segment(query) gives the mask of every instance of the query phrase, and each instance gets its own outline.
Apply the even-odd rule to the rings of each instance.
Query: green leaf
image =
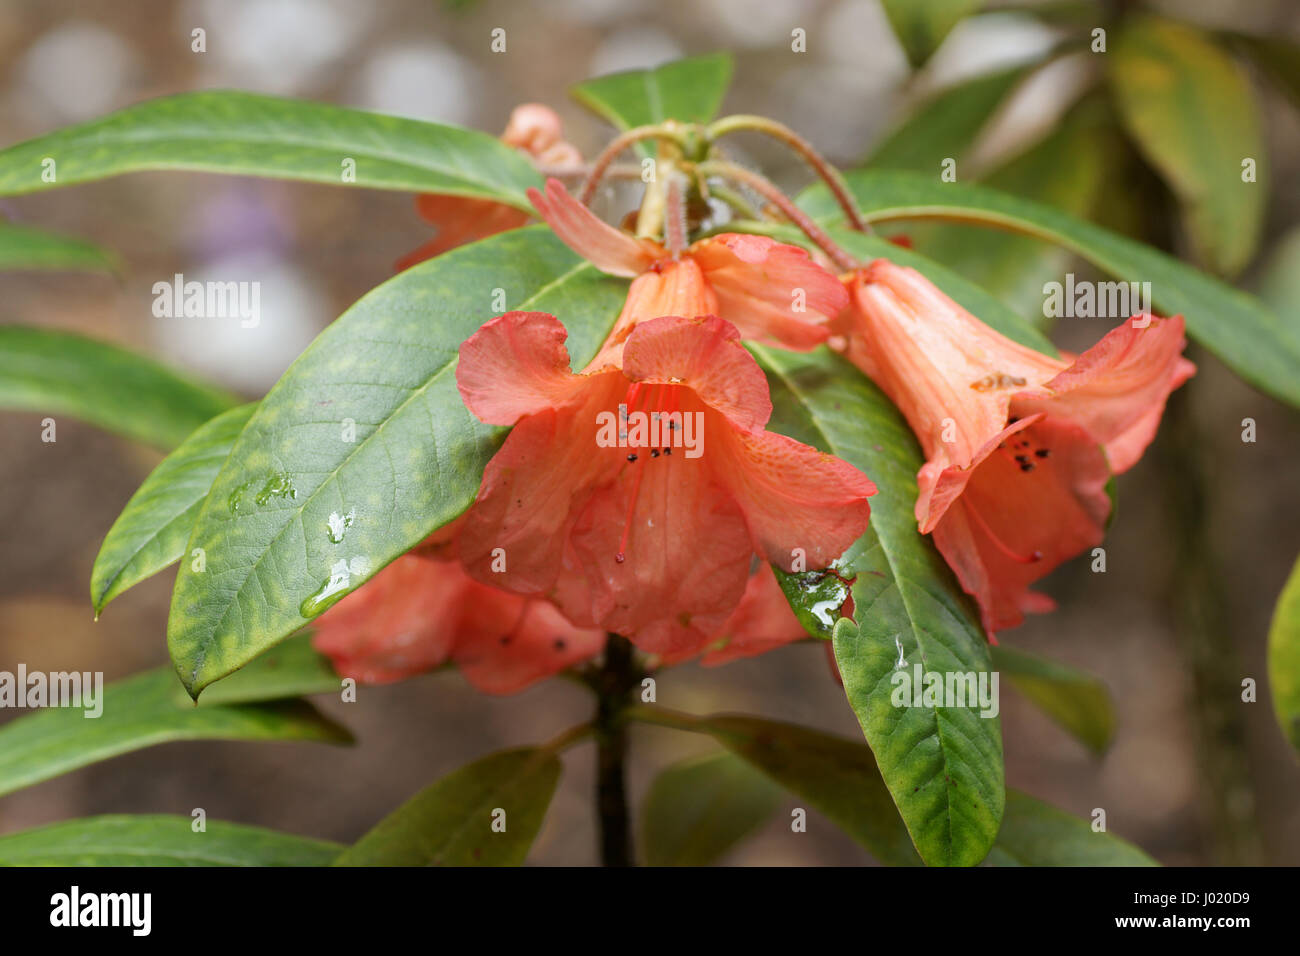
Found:
[[[234,91],[201,91],[147,101],[86,123],[70,127],[0,150],[0,195],[24,194],[145,170],[178,169],[301,180],[341,185],[354,160],[355,186],[457,195],[493,200],[531,211],[524,190],[541,183],[541,177],[524,157],[491,136],[477,131],[329,105]],[[56,161],[54,182],[45,180],[46,158]]]
[[[653,69],[621,72],[589,80],[573,88],[570,95],[620,130],[658,123],[671,119],[684,123],[706,123],[712,119],[721,105],[732,76],[733,62],[730,54],[719,53],[673,61]]]
[[[989,672],[988,646],[972,605],[929,540],[919,534],[913,512],[922,457],[911,431],[891,403],[845,360],[825,350],[803,354],[753,347],[771,382],[774,413],[770,427],[839,457],[864,471],[876,484],[869,530],[841,558],[839,574],[856,577],[852,590],[858,624],[842,619],[833,630],[835,653],[847,695],[921,857],[931,865],[972,865],[984,858],[996,834],[1004,802],[1001,736],[997,717],[982,717],[976,700],[959,707],[894,707],[890,678],[900,658],[929,672]]]
[[[154,469],[134,494],[108,532],[91,571],[91,599],[97,616],[115,596],[180,560],[203,503],[235,441],[257,406],[252,403],[228,410],[198,428]]]
[[[1300,752],[1300,561],[1297,561],[1280,595],[1270,628],[1268,646],[1268,666],[1269,680],[1276,718],[1284,734],[1295,749]]]
[[[1200,260],[1222,275],[1235,276],[1249,263],[1261,236],[1268,195],[1265,152],[1259,110],[1247,78],[1235,61],[1210,38],[1186,24],[1142,16],[1122,28],[1107,59],[1109,80],[1122,121],[1146,157],[1162,175],[1182,202],[1190,237]],[[1256,162],[1256,182],[1243,182],[1243,161],[1249,158]]]
[[[879,169],[906,169],[938,175],[945,159],[961,159],[969,150],[990,117],[1011,91],[1037,63],[982,75],[940,91],[914,111],[876,146],[864,164]]]
[[[304,632],[287,639],[209,689],[197,704],[201,708],[279,700],[317,694],[339,693],[342,684],[328,657],[314,650],[310,633]],[[179,683],[174,688],[174,698],[178,705],[196,706]]]
[[[458,249],[402,273],[368,293],[314,341],[261,402],[234,447],[201,510],[186,552],[204,548],[207,569],[200,572],[181,562],[167,630],[172,659],[192,695],[234,670],[298,628],[463,511],[477,493],[483,469],[497,447],[504,430],[480,424],[464,407],[454,379],[459,345],[492,315],[494,290],[502,290],[509,309],[547,311],[564,318],[575,368],[592,358],[622,306],[627,287],[583,262],[542,226],[505,233]]]
[[[1009,678],[1015,688],[1042,710],[1055,722],[1100,756],[1109,746],[1114,735],[1115,716],[1110,695],[1105,685],[1096,677],[1063,664],[1000,645],[991,648],[993,666],[1005,677]]]
[[[107,251],[85,240],[57,235],[29,227],[0,222],[0,272],[26,270],[54,270],[112,272],[118,268],[117,258]]]
[[[982,0],[881,0],[893,30],[913,67],[918,68],[927,61],[958,22],[977,11],[982,6]]]
[[[917,249],[961,274],[1036,323],[1043,323],[1044,283],[1061,279],[1061,274],[1071,255],[1065,250],[1020,235],[996,233],[958,225],[927,224],[909,233]],[[1116,145],[1113,134],[1096,124],[1073,115],[1045,138],[982,179],[986,185],[1055,207],[1076,216],[1088,216],[1096,206]]]
[[[833,822],[880,861],[892,865],[915,865],[920,862],[869,748],[860,743],[799,726],[740,715],[721,715],[690,719],[684,729],[707,733],[735,754],[752,764]]]
[[[932,177],[901,171],[859,171],[848,174],[849,185],[869,222],[921,219],[938,219],[980,224],[1029,235],[1066,247],[1104,271],[1126,281],[1150,281],[1154,306],[1164,314],[1184,314],[1190,334],[1222,359],[1245,380],[1278,399],[1300,407],[1300,339],[1260,301],[1158,251],[1050,207],[979,186],[935,182]],[[802,200],[806,208],[821,219],[835,221],[838,213],[825,190],[815,186]]]
[[[563,767],[558,757],[549,749],[521,748],[494,754],[466,766],[437,781],[391,813],[334,861],[340,866],[521,866],[540,828]],[[498,810],[504,811],[505,832],[494,832],[493,823]]]
[[[1124,840],[1107,832],[1094,832],[1088,822],[1068,814],[1023,793],[1012,790],[1007,793],[1006,812],[997,841],[987,860],[988,865],[1005,866],[1087,866],[1144,867],[1159,866],[1146,853]]]
[[[644,862],[651,866],[715,866],[724,855],[768,820],[780,805],[781,791],[765,776],[728,752],[680,762],[662,771],[652,783],[642,806],[640,831]]]
[[[101,717],[89,719],[82,708],[52,708],[22,717],[0,727],[0,796],[113,756],[170,741],[209,739],[232,740],[306,740],[334,743],[350,742],[350,734],[304,701],[293,700],[243,706],[201,707],[176,702],[176,676],[170,668],[158,668],[103,687]]]
[[[119,867],[158,866],[327,866],[343,848],[339,844],[236,823],[208,820],[204,832],[194,832],[189,816],[161,815],[110,815],[71,820],[31,829],[0,837],[0,866]]]
[[[236,399],[223,391],[188,380],[152,360],[119,347],[66,332],[0,324],[0,408],[31,411],[44,415],[68,414],[109,431],[162,448],[173,448],[194,430],[235,403]]]

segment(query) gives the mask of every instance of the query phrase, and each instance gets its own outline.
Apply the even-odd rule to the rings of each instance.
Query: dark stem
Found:
[[[634,865],[626,783],[627,733],[623,713],[633,703],[633,692],[643,676],[635,660],[632,645],[623,637],[611,634],[608,639],[602,667],[591,676],[598,703],[594,722],[597,747],[597,810],[599,825],[601,860],[604,866],[629,866]]]

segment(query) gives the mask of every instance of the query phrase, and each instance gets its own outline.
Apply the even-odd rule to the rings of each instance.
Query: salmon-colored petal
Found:
[[[511,426],[521,417],[540,410],[562,406],[574,401],[584,387],[584,378],[571,372],[565,341],[568,332],[555,317],[545,313],[510,312],[489,320],[461,345],[456,373],[458,388],[468,409],[484,423]]]
[[[709,650],[701,660],[702,666],[716,666],[734,660],[758,655],[807,637],[807,633],[796,617],[778,583],[770,565],[764,563],[751,575],[740,603],[724,625],[714,649]]]
[[[829,334],[826,324],[846,307],[849,298],[841,282],[811,259],[805,250],[762,236],[723,233],[694,243],[687,254],[698,263],[717,300],[719,316],[735,325],[746,339],[798,350],[810,350],[825,341]]]
[[[514,598],[522,603],[520,616],[509,633],[477,633],[458,641],[452,656],[455,664],[468,682],[481,692],[499,695],[511,694],[594,656],[603,649],[606,637],[602,630],[575,628],[550,601]],[[502,592],[494,591],[496,595],[509,597]]]
[[[787,572],[828,567],[866,530],[870,512],[868,498],[877,488],[860,470],[842,460],[773,432],[745,433],[734,429],[712,428],[705,433],[704,456],[717,479],[742,507],[756,553]]]
[[[527,595],[550,595],[561,572],[566,539],[577,515],[594,489],[608,483],[625,463],[626,449],[599,447],[596,442],[598,412],[617,408],[627,383],[618,372],[585,378],[587,388],[579,402],[561,410],[545,409],[527,416],[516,425],[485,469],[476,501],[464,519],[458,544],[460,556],[470,573],[480,581]],[[585,626],[592,621],[570,614],[570,620]]]
[[[1100,446],[1080,426],[1048,416],[1014,432],[996,452],[985,456],[965,482],[964,489],[935,525],[932,537],[966,591],[976,598],[988,634],[1021,624],[1025,612],[1049,608],[1047,598],[1029,591],[1029,586],[1071,557],[1101,542],[1111,506],[1105,488],[1111,472]]]
[[[739,333],[734,326],[714,316],[688,318],[669,316],[638,323],[625,342],[622,359],[624,374],[633,381],[686,386],[710,408],[721,413],[738,428],[752,430],[761,428],[770,417],[772,409],[767,381],[758,365],[740,343]]]
[[[547,179],[544,193],[535,189],[529,189],[527,195],[540,216],[567,246],[601,270],[612,275],[631,277],[641,273],[663,254],[661,247],[647,240],[639,240],[603,222],[569,193],[558,179]]]
[[[885,260],[877,260],[850,279],[851,305],[836,323],[835,331],[848,337],[847,356],[873,379],[905,415],[929,458],[940,458],[942,466],[968,466],[978,450],[1005,428],[1011,397],[1018,391],[1041,384],[1065,369],[1065,364],[1006,339],[960,307],[915,270],[899,267]]]
[[[421,194],[416,199],[417,209],[424,218],[439,227],[435,237],[398,261],[394,268],[399,272],[462,245],[526,224],[529,218],[529,213],[494,201],[467,197],[436,194]]]
[[[694,655],[707,646],[740,600],[746,585],[752,552],[744,518],[734,501],[710,480],[709,470],[697,459],[662,454],[656,458],[638,456],[637,462],[627,464],[615,481],[591,494],[571,534],[572,557],[581,567],[585,588],[570,588],[557,595],[557,602],[578,619],[589,618],[608,630],[632,636],[638,646],[649,653]]]
[[[475,585],[456,565],[405,554],[377,573],[371,580],[327,611],[314,622],[313,647],[330,658],[337,672],[365,683],[384,683],[399,680],[437,667],[447,660],[455,639],[458,608],[467,588]],[[521,600],[513,595],[504,595],[506,605]]]
[[[599,353],[587,370],[610,364],[622,366],[622,347],[631,331],[641,322],[667,316],[697,317],[718,314],[717,300],[705,280],[698,264],[688,256],[677,260],[665,260],[632,281],[622,311]]]
[[[1077,422],[1098,442],[1106,446],[1112,469],[1118,474],[1133,466],[1154,436],[1168,394],[1195,373],[1195,366],[1182,357],[1186,342],[1182,316],[1164,319],[1139,315],[1107,333],[1096,345],[1082,353],[1073,364],[1034,391],[1014,397],[1011,413],[1023,415],[1041,411]]]
[[[554,110],[542,104],[528,103],[516,106],[513,110],[501,139],[504,144],[538,155],[560,142],[563,132],[562,121]]]

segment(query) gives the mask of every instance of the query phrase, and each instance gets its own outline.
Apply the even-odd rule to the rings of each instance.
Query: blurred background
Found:
[[[913,73],[876,0],[542,0],[537,3],[307,0],[0,0],[0,145],[7,145],[156,96],[205,88],[243,88],[501,131],[514,103],[545,101],[565,117],[568,137],[591,156],[611,131],[567,98],[567,88],[592,75],[723,49],[736,55],[736,77],[723,111],[766,113],[794,127],[847,169],[861,163],[896,124],[937,89],[1053,50],[1059,30],[1008,8],[961,22],[923,70]],[[1079,558],[1044,582],[1062,607],[1002,636],[1003,641],[1098,673],[1114,694],[1119,724],[1113,748],[1099,760],[1003,684],[1003,726],[1008,783],[1082,817],[1105,807],[1110,828],[1169,865],[1228,862],[1300,863],[1300,767],[1274,723],[1265,680],[1265,641],[1272,606],[1300,547],[1300,424],[1295,413],[1251,389],[1202,351],[1199,374],[1171,406],[1169,426],[1140,465],[1121,479],[1104,575]],[[0,320],[77,330],[153,354],[251,397],[261,396],[313,337],[430,234],[408,195],[186,173],[147,173],[0,202],[3,217],[92,240],[116,251],[126,265],[122,278],[74,274],[0,274]],[[173,744],[124,756],[0,799],[0,833],[85,814],[189,811],[348,842],[436,777],[496,748],[538,741],[590,716],[586,690],[555,680],[510,698],[485,698],[451,672],[361,692],[358,703],[322,702],[359,737],[355,749],[283,744]],[[167,661],[164,634],[172,571],[127,592],[93,623],[88,593],[89,571],[103,535],[159,455],[71,420],[60,419],[57,444],[39,442],[39,415],[0,413],[0,670],[102,670],[109,681]],[[860,731],[820,648],[808,643],[711,670],[691,665],[659,674],[658,702],[684,711],[746,711],[858,737]],[[1300,265],[1300,117],[1287,101],[1259,81],[1272,190],[1260,249],[1238,280],[1294,318]],[[1008,102],[979,140],[968,170],[993,169],[1050,129],[1087,80],[1087,64],[1064,62],[1040,73]],[[153,317],[151,285],[176,273],[244,276],[262,282],[261,326]],[[595,862],[592,751],[586,746],[566,755],[566,774],[529,861],[543,865]],[[784,812],[726,859],[735,864],[856,864],[870,861],[862,850],[813,813],[807,834],[792,834]],[[1170,11],[1204,26],[1300,37],[1300,5],[1290,0],[1169,4]],[[1094,211],[1102,219],[1165,237],[1170,215],[1136,163],[1137,178],[1102,178]],[[637,800],[659,767],[711,745],[667,729],[634,729],[631,786]],[[796,188],[807,176],[784,156],[742,139],[777,180]],[[1064,321],[1052,333],[1062,347],[1080,349],[1103,333],[1098,321]],[[508,53],[489,51],[491,29],[507,28]],[[1260,683],[1258,703],[1240,702],[1241,680]],[[807,30],[807,53],[791,52],[791,29]],[[1241,442],[1242,419],[1256,419],[1258,442]],[[206,53],[191,52],[191,30],[206,30]],[[1056,276],[1084,268],[1061,259]]]

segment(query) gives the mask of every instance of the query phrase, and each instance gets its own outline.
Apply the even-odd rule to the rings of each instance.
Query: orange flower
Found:
[[[674,258],[660,242],[636,238],[601,221],[567,192],[561,183],[553,179],[547,181],[545,194],[531,189],[528,194],[539,214],[562,241],[605,273],[634,278],[624,308],[607,341],[607,350],[622,344],[638,321],[665,316],[716,315],[737,327],[744,338],[797,350],[809,350],[828,339],[827,325],[848,303],[842,284],[810,258],[806,250],[757,235],[723,234],[700,240]]]
[[[1100,543],[1111,504],[1104,488],[1111,475],[1131,468],[1154,436],[1168,394],[1194,373],[1194,366],[1180,356],[1185,344],[1183,319],[1135,315],[1073,361],[1056,360],[1005,338],[962,309],[917,272],[878,259],[847,279],[852,302],[835,326],[847,341],[846,354],[890,397],[907,418],[928,459],[918,474],[917,518],[921,532],[930,534],[966,590],[977,598],[988,634],[1022,623],[1024,612],[1051,610],[1051,600],[1027,588],[1071,556]]]
[[[763,428],[772,413],[767,382],[732,326],[716,317],[664,317],[638,323],[618,346],[578,375],[570,371],[563,325],[544,313],[509,313],[489,321],[462,346],[456,378],[468,409],[486,423],[515,426],[484,472],[477,500],[462,520],[460,555],[472,576],[522,594],[549,597],[576,624],[624,634],[649,653],[684,654],[706,648],[738,605],[747,585],[753,554],[787,569],[802,561],[811,568],[828,566],[865,530],[874,486],[861,472],[844,462]]]
[[[575,628],[547,601],[524,597],[482,584],[469,576],[458,562],[414,553],[403,555],[316,620],[313,645],[330,658],[337,672],[366,684],[398,681],[452,662],[475,688],[489,694],[511,694],[601,652],[605,641],[604,631]]]
[[[394,268],[399,272],[458,246],[523,226],[530,218],[527,212],[491,200],[441,194],[422,194],[416,197],[416,208],[422,218],[438,228],[434,238],[398,261]],[[557,114],[548,107],[537,104],[525,104],[515,108],[500,141],[520,150],[537,162],[550,166],[578,165],[582,157],[576,147],[562,139],[562,123]]]

